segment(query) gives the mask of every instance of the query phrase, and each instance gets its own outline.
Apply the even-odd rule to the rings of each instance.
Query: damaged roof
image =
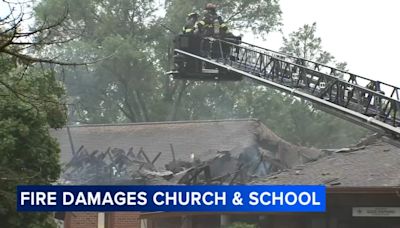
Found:
[[[172,160],[172,156],[170,145],[172,143],[176,156],[176,160],[189,160],[191,154],[200,159],[205,156],[209,156],[206,151],[213,154],[217,151],[231,150],[238,147],[248,147],[257,144],[257,129],[261,123],[254,119],[241,119],[237,120],[194,121],[161,122],[151,123],[116,124],[114,125],[87,125],[69,126],[75,150],[82,146],[89,151],[99,150],[106,151],[108,147],[127,150],[132,147],[134,152],[137,153],[141,147],[152,160],[159,152],[163,152],[157,162],[157,166],[163,166]],[[57,139],[60,144],[61,150],[61,163],[69,162],[72,156],[71,148],[68,136],[67,129],[63,129],[52,131],[51,134]]]
[[[400,151],[399,142],[390,144],[388,140],[379,139],[368,145],[350,149],[338,150],[334,152],[329,156],[323,157],[315,161],[296,166],[293,168],[255,180],[251,184],[282,185],[318,185],[352,187],[369,187],[400,186]]]

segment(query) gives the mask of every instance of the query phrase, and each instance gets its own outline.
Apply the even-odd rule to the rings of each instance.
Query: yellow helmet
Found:
[[[191,12],[193,13],[189,13],[187,16],[188,18],[195,17],[197,17],[195,18],[199,17],[199,14],[196,12]]]

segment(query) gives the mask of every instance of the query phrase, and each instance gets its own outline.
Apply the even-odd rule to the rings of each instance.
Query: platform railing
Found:
[[[400,102],[398,98],[398,88],[394,86],[388,85],[394,90],[389,96],[383,93],[379,88],[382,83],[342,71],[322,64],[318,64],[312,61],[304,61],[300,58],[293,57],[245,43],[239,44],[232,43],[228,41],[209,38],[205,38],[202,45],[209,51],[206,58],[212,59],[229,67],[237,69],[251,74],[258,77],[272,81],[293,89],[300,90],[314,96],[383,122],[392,126],[398,127],[400,123],[400,118],[399,114]],[[366,80],[367,84],[359,83],[360,80]],[[332,72],[324,72],[322,68],[328,69]],[[334,72],[340,72],[341,76]],[[346,74],[351,75],[346,78]]]

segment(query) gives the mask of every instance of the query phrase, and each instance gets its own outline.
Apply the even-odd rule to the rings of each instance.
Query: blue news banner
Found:
[[[207,186],[17,186],[17,211],[24,211],[165,211],[196,212],[324,212],[326,205],[326,190],[324,186],[264,186],[260,185],[244,186],[222,186],[211,185]]]

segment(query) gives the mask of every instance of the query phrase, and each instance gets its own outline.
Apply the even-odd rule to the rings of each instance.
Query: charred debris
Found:
[[[118,148],[109,148],[105,151],[88,151],[82,145],[65,166],[61,180],[63,184],[136,184],[155,184],[162,185],[169,184],[173,185],[180,184],[184,185],[199,184],[243,184],[249,182],[252,178],[265,175],[280,167],[280,163],[276,161],[270,162],[268,156],[260,154],[254,159],[250,160],[246,157],[255,152],[250,148],[245,148],[243,153],[238,156],[233,156],[231,151],[216,151],[214,156],[207,160],[203,161],[196,157],[192,154],[188,154],[188,161],[175,160],[175,153],[173,145],[171,144],[168,152],[160,152],[154,157],[149,157],[143,147],[135,152],[133,148],[126,150]],[[161,157],[163,153],[171,153],[173,159],[163,167],[157,167],[157,160]]]
[[[246,184],[257,178],[263,177],[279,171],[286,170],[305,163],[315,161],[322,157],[332,155],[336,150],[322,150],[311,148],[307,148],[291,144],[278,137],[268,129],[264,129],[258,139],[258,144],[246,147],[237,147],[227,151],[204,151],[206,155],[199,158],[189,151],[185,153],[186,160],[176,159],[177,155],[173,144],[167,145],[165,150],[150,156],[143,147],[137,148],[132,147],[128,149],[114,148],[108,148],[103,151],[97,150],[89,151],[82,145],[73,155],[69,162],[65,163],[61,178],[59,183],[66,184],[95,185],[116,185],[120,184],[129,185],[179,185],[212,184],[229,185]],[[353,150],[351,148],[337,150],[340,154],[345,150]],[[158,164],[160,158],[164,160],[163,165]],[[164,162],[166,157],[170,161]]]
[[[249,128],[252,140],[245,140],[241,143],[236,143],[231,150],[215,150],[207,149],[219,147],[205,142],[201,143],[203,150],[195,152],[191,151],[191,146],[182,146],[182,140],[170,139],[181,144],[177,150],[173,143],[168,143],[165,139],[161,142],[155,142],[159,151],[154,150],[146,152],[146,146],[141,147],[137,146],[125,149],[114,147],[105,148],[101,150],[88,149],[82,144],[78,150],[72,149],[70,158],[65,160],[62,174],[59,182],[63,184],[96,185],[190,185],[213,184],[228,185],[247,184],[258,178],[262,178],[281,171],[289,170],[307,163],[319,160],[323,157],[337,154],[350,153],[363,149],[381,137],[375,134],[362,140],[357,144],[348,148],[334,149],[320,149],[303,147],[289,143],[275,134],[269,128],[259,123],[253,127]],[[116,137],[123,137],[123,135],[116,135]]]

